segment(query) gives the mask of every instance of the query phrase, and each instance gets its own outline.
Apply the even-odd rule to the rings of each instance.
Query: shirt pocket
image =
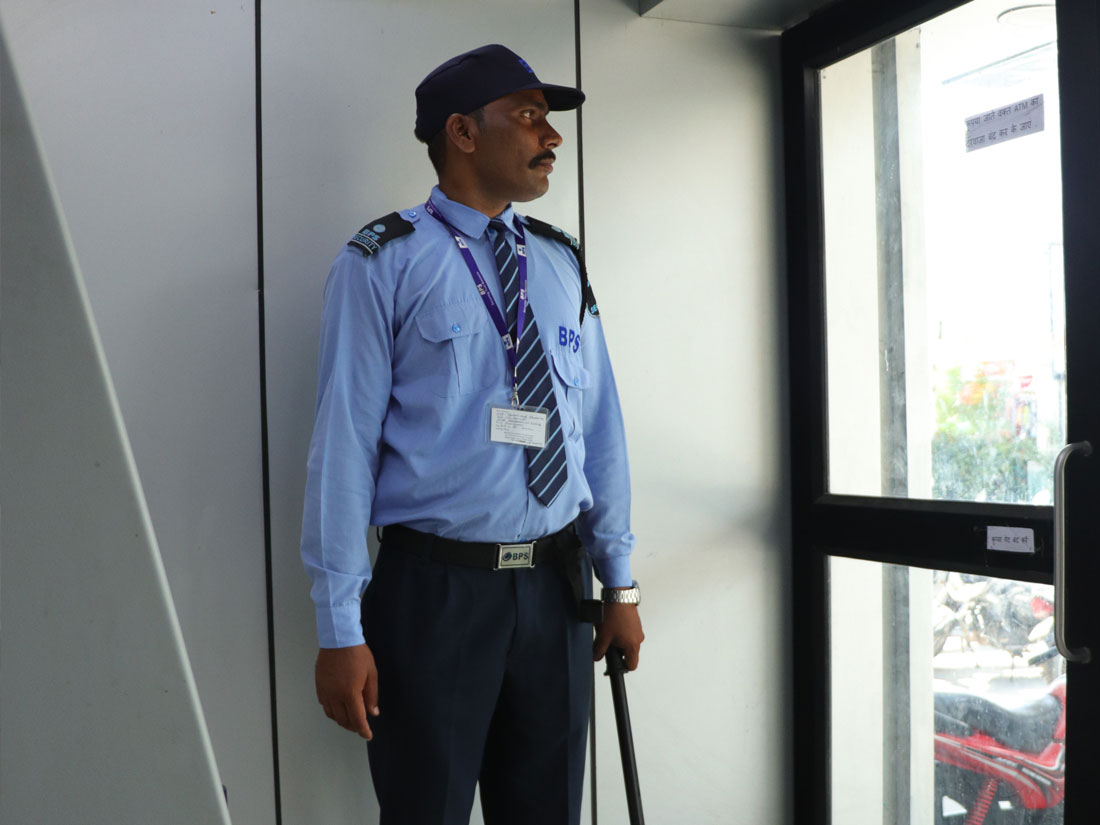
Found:
[[[569,436],[576,438],[583,434],[583,397],[585,392],[591,385],[591,374],[585,369],[579,357],[567,355],[553,350],[551,359],[556,376],[564,388],[567,410],[570,421],[563,420],[563,427]]]
[[[479,391],[491,385],[499,370],[489,351],[490,344],[500,339],[486,333],[487,313],[482,302],[462,302],[442,306],[420,313],[416,318],[416,324],[424,349],[424,371],[432,392],[440,397],[452,397]]]

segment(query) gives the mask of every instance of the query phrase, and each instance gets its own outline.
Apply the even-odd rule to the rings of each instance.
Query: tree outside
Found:
[[[972,378],[964,378],[960,366],[950,368],[936,394],[936,430],[932,442],[933,497],[937,499],[1029,503],[1049,497],[1052,481],[1042,469],[1053,465],[1053,450],[1039,446],[1052,443],[1051,438],[1041,438],[1035,393],[1030,389],[1031,376],[1017,377],[1012,362],[986,362]]]

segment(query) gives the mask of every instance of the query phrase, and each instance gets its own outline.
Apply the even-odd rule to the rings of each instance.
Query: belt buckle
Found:
[[[494,570],[518,568],[530,568],[534,566],[534,542],[515,544],[497,544],[498,550],[496,564]]]

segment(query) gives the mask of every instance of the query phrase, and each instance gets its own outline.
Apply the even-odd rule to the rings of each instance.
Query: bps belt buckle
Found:
[[[534,542],[518,544],[498,544],[498,555],[495,570],[514,568],[529,568],[534,566]]]

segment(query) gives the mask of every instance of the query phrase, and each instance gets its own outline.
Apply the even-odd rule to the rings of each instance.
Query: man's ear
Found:
[[[444,130],[449,141],[462,153],[469,154],[475,150],[476,146],[477,124],[472,117],[456,113],[449,116],[445,123]]]

